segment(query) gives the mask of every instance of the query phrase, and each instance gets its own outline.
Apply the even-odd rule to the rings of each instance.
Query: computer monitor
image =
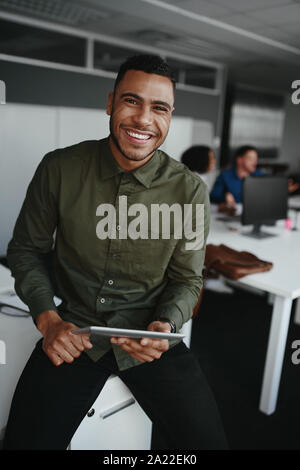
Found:
[[[287,217],[288,187],[288,181],[286,177],[276,176],[250,176],[243,181],[243,208],[241,221],[243,225],[254,225],[252,232],[243,234],[257,238],[266,238],[274,234],[266,233],[261,231],[261,225],[265,224],[270,225],[276,221]]]

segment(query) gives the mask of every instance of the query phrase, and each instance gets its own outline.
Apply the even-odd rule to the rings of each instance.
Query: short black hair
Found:
[[[181,162],[185,164],[190,170],[202,174],[207,172],[209,164],[209,153],[212,149],[210,147],[203,145],[197,145],[189,148],[182,154],[181,158]]]
[[[121,64],[115,83],[114,88],[114,92],[122,79],[128,70],[135,70],[142,71],[146,73],[160,75],[168,78],[172,81],[174,92],[175,90],[176,82],[175,77],[173,71],[164,59],[162,59],[159,55],[147,54],[143,54],[139,55],[135,55],[127,58],[125,62]]]
[[[252,151],[253,150],[257,152],[258,153],[257,149],[255,146],[251,145],[243,145],[236,149],[236,150],[234,153],[234,165],[236,162],[237,158],[244,156],[248,151]]]

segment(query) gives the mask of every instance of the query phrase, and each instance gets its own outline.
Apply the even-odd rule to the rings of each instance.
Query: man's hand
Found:
[[[225,195],[225,201],[226,205],[230,208],[236,208],[236,202],[234,196],[229,192],[228,191]]]
[[[89,335],[75,335],[71,333],[71,330],[79,328],[72,323],[63,321],[59,316],[56,311],[49,310],[42,313],[37,317],[36,321],[37,327],[43,336],[43,349],[46,354],[54,365],[59,366],[64,362],[71,363],[83,352],[85,348],[91,349],[93,347],[89,340]]]
[[[134,339],[123,337],[112,337],[110,342],[119,346],[126,352],[134,358],[141,362],[151,362],[155,359],[159,359],[163,353],[169,349],[169,343],[167,339],[159,339],[143,338],[138,341]],[[170,332],[171,330],[169,323],[165,322],[158,321],[154,321],[148,325],[147,330],[151,331],[164,332]]]
[[[236,212],[237,207],[236,204],[234,197],[231,193],[227,192],[225,195],[225,202],[220,203],[218,206],[218,211],[229,215],[234,215]]]

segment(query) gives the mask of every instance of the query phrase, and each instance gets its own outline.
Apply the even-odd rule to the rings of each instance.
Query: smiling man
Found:
[[[238,148],[235,153],[234,160],[234,164],[220,173],[220,174],[216,180],[211,192],[210,197],[212,203],[218,203],[221,210],[231,209],[234,210],[237,208],[236,204],[242,202],[242,190],[243,180],[249,176],[262,176],[264,172],[256,169],[258,160],[258,154],[257,149],[253,146],[246,145]]]
[[[168,132],[172,113],[174,109],[174,91],[169,78],[155,74],[150,75],[142,71],[128,70],[122,80],[116,81],[115,93],[110,93],[108,102],[107,111],[111,116],[110,123],[110,145],[114,156],[119,164],[129,170],[133,170],[151,159],[154,153],[164,141]]]
[[[29,307],[32,316],[43,337],[37,344],[19,380],[12,404],[4,445],[5,449],[65,449],[111,373],[117,374],[132,391],[137,400],[165,438],[170,449],[226,449],[226,440],[214,400],[196,359],[188,348],[179,340],[113,338],[81,336],[71,334],[75,327],[93,325],[176,333],[190,319],[201,290],[205,243],[188,251],[185,237],[176,238],[174,226],[168,239],[162,238],[161,227],[152,237],[131,239],[124,230],[127,215],[118,209],[124,197],[131,207],[142,206],[150,210],[152,204],[204,206],[203,241],[207,238],[209,222],[209,202],[206,186],[187,168],[158,149],[167,136],[174,106],[175,83],[168,65],[159,57],[150,55],[130,57],[121,67],[114,88],[108,99],[107,112],[110,116],[110,134],[107,139],[85,142],[47,154],[40,164],[30,185],[8,249],[8,261],[16,281],[16,292]],[[100,214],[98,208],[112,206],[116,209],[118,236],[100,238],[97,234]],[[56,232],[53,263],[50,269],[46,261],[52,248],[54,231]],[[54,292],[63,300],[58,308],[53,300]]]

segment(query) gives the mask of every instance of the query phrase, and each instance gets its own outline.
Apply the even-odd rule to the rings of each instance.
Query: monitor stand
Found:
[[[260,224],[254,224],[252,232],[242,233],[242,235],[258,239],[263,239],[276,236],[275,234],[271,234],[266,232],[263,232],[260,230],[261,226]]]

